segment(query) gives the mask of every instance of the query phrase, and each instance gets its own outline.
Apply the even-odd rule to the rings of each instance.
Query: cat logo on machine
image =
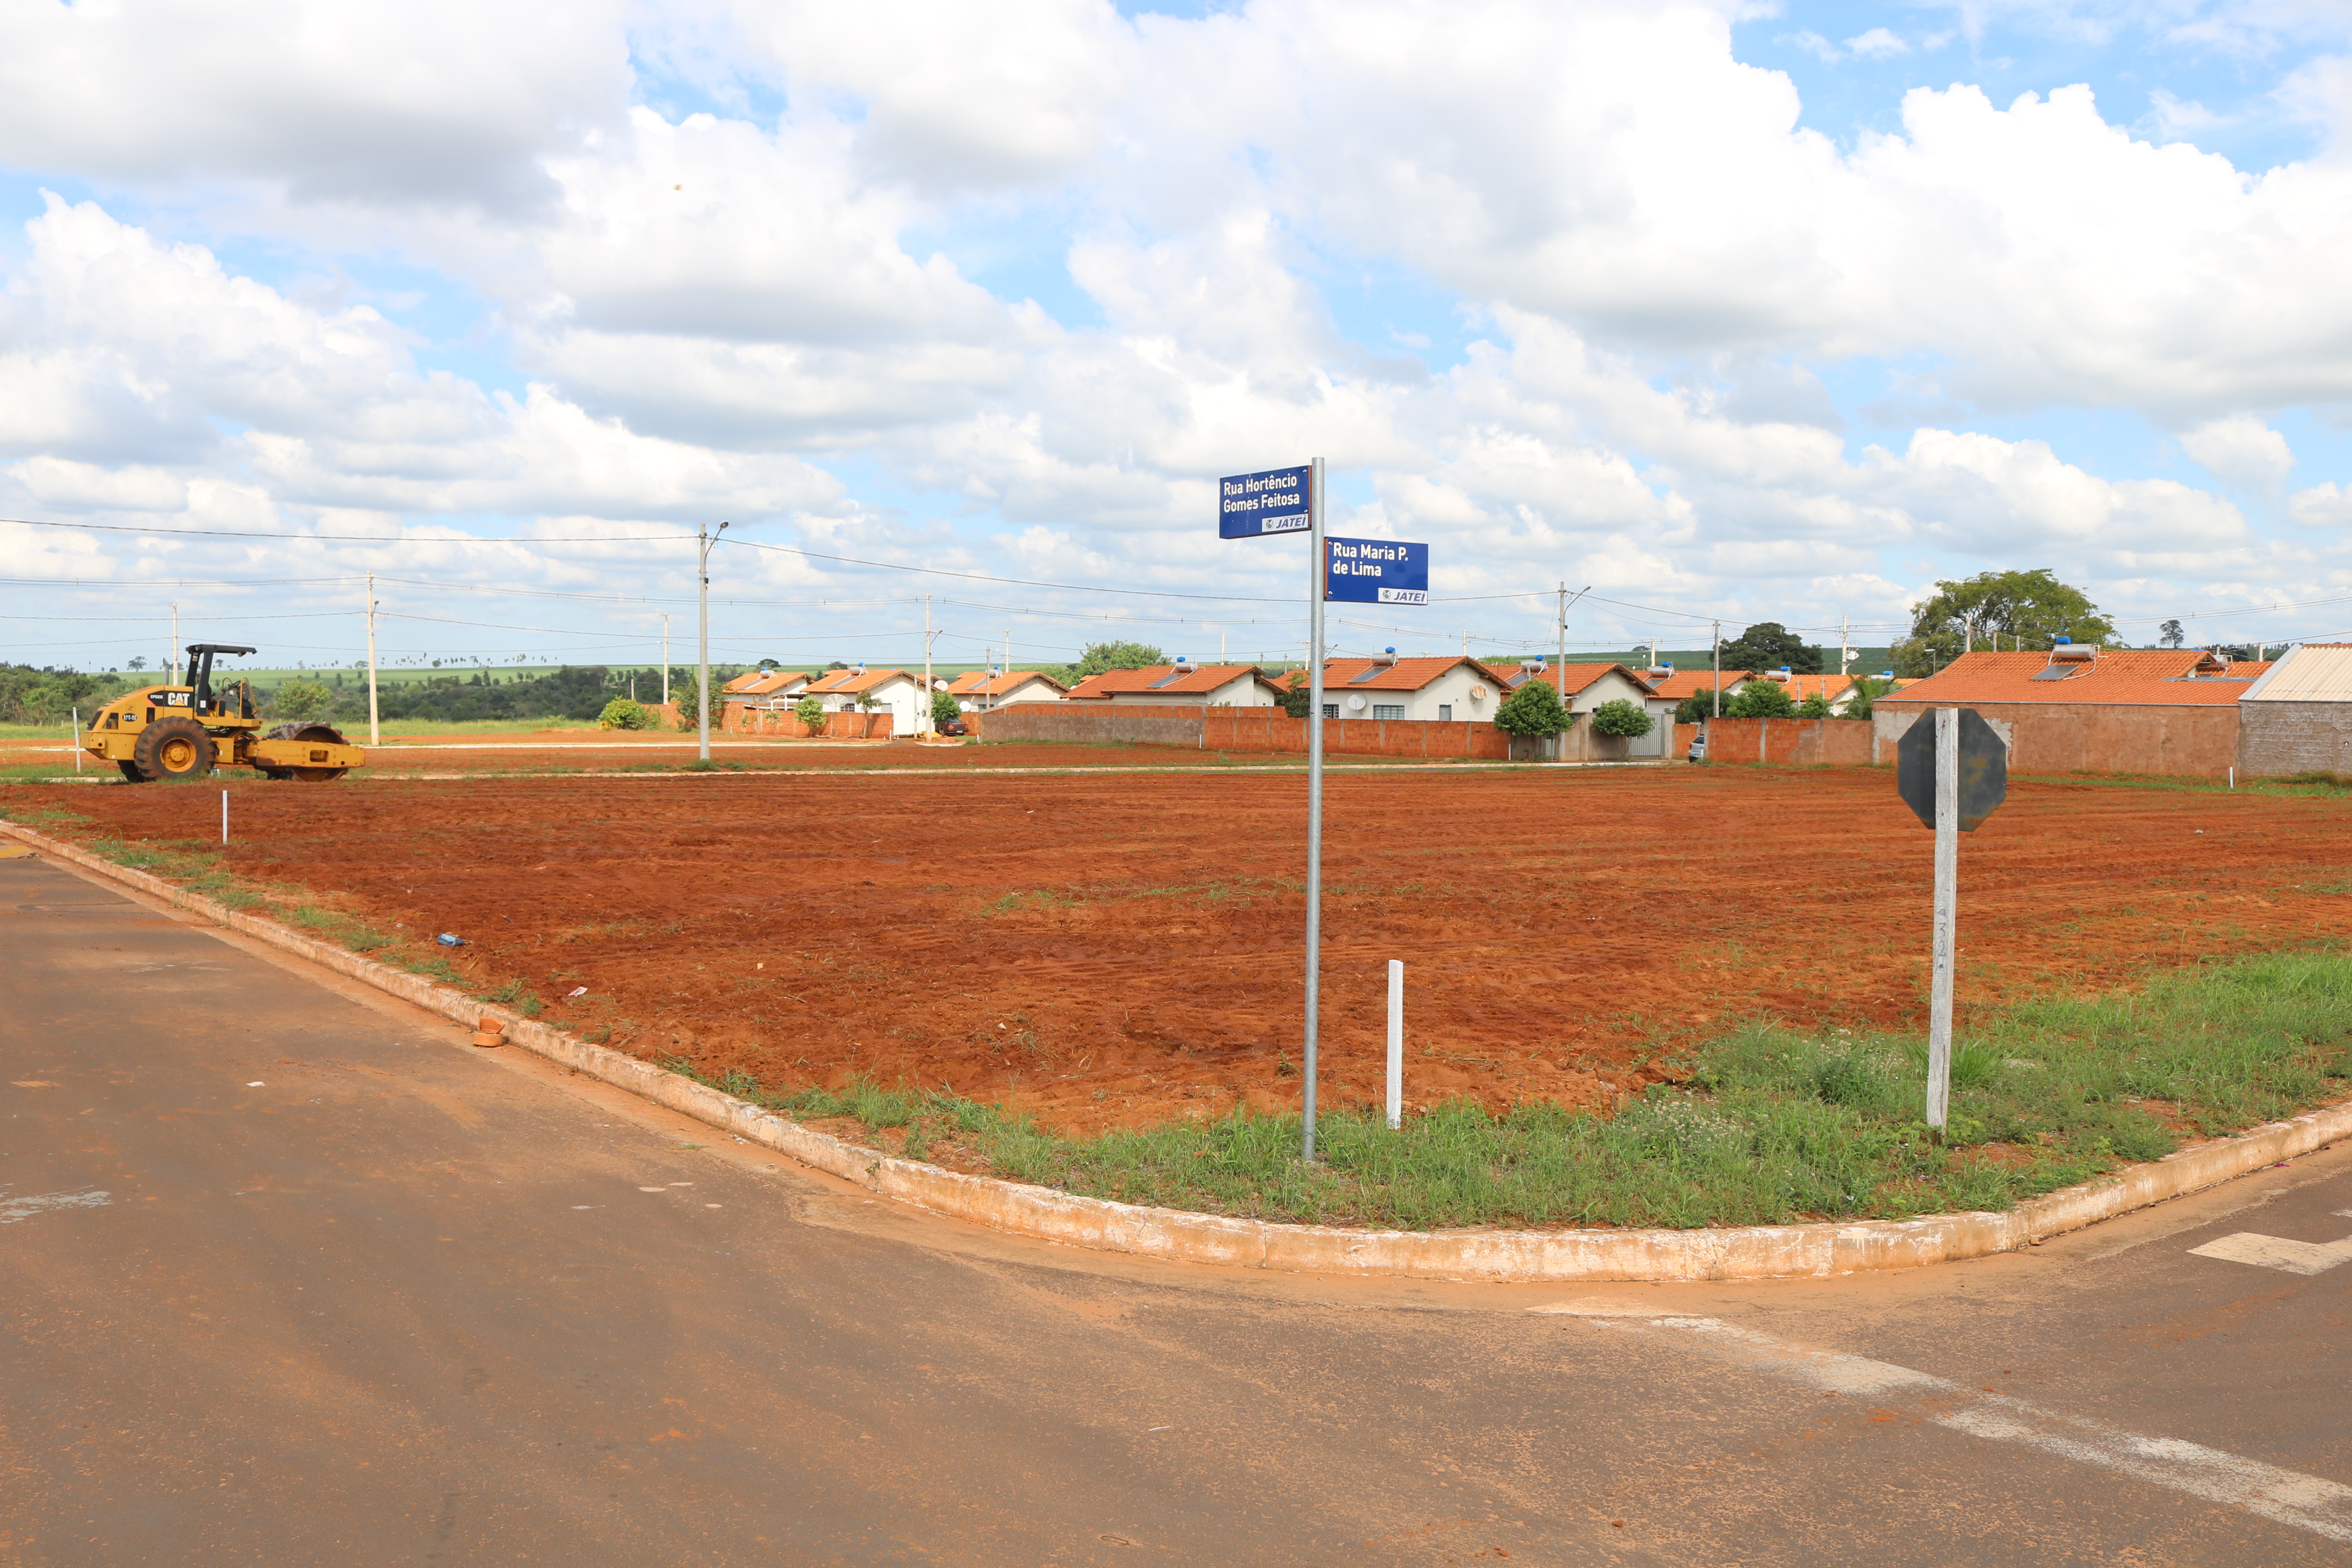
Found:
[[[156,701],[158,706],[186,707],[191,704],[193,693],[182,690],[180,691],[167,691],[157,694]]]

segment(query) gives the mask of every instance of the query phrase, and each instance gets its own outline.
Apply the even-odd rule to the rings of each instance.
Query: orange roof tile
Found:
[[[1262,670],[1252,665],[1194,666],[1185,674],[1173,665],[1160,665],[1134,669],[1107,671],[1084,679],[1066,693],[1069,700],[1105,700],[1122,695],[1207,695],[1238,679],[1249,677],[1268,680]]]
[[[1327,658],[1323,675],[1327,690],[1344,687],[1356,689],[1418,691],[1456,668],[1467,665],[1477,678],[1493,682],[1501,689],[1510,685],[1504,673],[1475,659],[1458,656],[1399,658],[1392,662],[1370,658]],[[1304,668],[1286,672],[1281,680],[1287,685],[1307,679]]]
[[[2235,703],[2261,671],[2252,660],[2229,665],[2199,649],[2162,650],[2102,649],[2077,663],[2059,663],[2047,652],[1974,652],[1962,655],[1944,669],[1878,701],[1905,708],[1962,703],[2107,703],[2126,705],[2215,705]],[[2047,679],[2048,671],[2070,670],[2063,679]]]
[[[1672,677],[1652,678],[1644,675],[1642,679],[1657,696],[1678,701],[1698,691],[1714,689],[1717,673],[1710,668],[1695,670],[1677,669]],[[1741,682],[1756,678],[1757,671],[1726,668],[1721,673],[1722,687],[1727,694]]]
[[[813,680],[808,689],[812,695],[859,694],[895,678],[905,677],[920,685],[920,679],[898,668],[862,671],[855,669],[833,671]]]
[[[1539,677],[1547,682],[1559,688],[1563,674],[1568,684],[1562,689],[1571,697],[1588,689],[1612,671],[1622,673],[1644,694],[1652,694],[1656,690],[1644,676],[1622,663],[1601,662],[1597,663],[1570,663],[1557,670],[1548,664]],[[1527,678],[1515,668],[1506,681],[1507,687],[1515,688],[1525,683]]]
[[[1058,691],[1066,692],[1070,689],[1052,678],[1034,671],[1011,671],[992,676],[988,670],[968,671],[955,679],[947,689],[952,696],[1005,696],[1031,680],[1043,680]]]

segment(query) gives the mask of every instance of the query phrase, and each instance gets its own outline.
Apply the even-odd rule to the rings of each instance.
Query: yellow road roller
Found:
[[[341,778],[349,768],[366,763],[365,748],[351,743],[332,726],[318,721],[282,723],[267,730],[256,712],[250,681],[226,682],[216,689],[212,680],[214,657],[251,655],[255,648],[230,645],[189,645],[191,684],[146,688],[115,700],[93,716],[82,744],[94,757],[113,762],[130,782],[190,779],[226,766],[253,767],[270,778],[320,782]]]

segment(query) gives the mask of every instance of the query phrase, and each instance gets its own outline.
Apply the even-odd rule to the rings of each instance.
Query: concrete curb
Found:
[[[1384,1232],[1265,1222],[1139,1206],[948,1171],[818,1132],[676,1074],[247,913],[16,825],[0,821],[0,831],[47,853],[470,1026],[485,1015],[504,1019],[509,1043],[895,1200],[1003,1230],[1069,1245],[1177,1261],[1311,1273],[1496,1282],[1727,1280],[1837,1275],[1954,1261],[2011,1250],[2249,1173],[2352,1136],[2352,1102],[2341,1103],[2035,1198],[2007,1213],[1975,1212],[1916,1219],[1689,1230]]]

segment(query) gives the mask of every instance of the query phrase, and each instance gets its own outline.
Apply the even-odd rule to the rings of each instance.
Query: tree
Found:
[[[599,717],[599,726],[603,728],[635,731],[651,728],[656,716],[653,710],[628,697],[615,697],[607,703]]]
[[[1077,678],[1081,679],[1114,669],[1129,669],[1148,668],[1168,662],[1161,648],[1138,642],[1105,642],[1087,646],[1073,668]]]
[[[940,690],[932,694],[930,703],[931,721],[934,728],[959,719],[961,711],[958,700],[949,691]]]
[[[1726,705],[1726,717],[1765,719],[1791,717],[1796,711],[1796,704],[1784,685],[1768,679],[1760,679],[1748,682]]]
[[[1871,677],[1855,677],[1852,684],[1853,695],[1843,711],[1843,717],[1849,720],[1868,721],[1873,717],[1873,709],[1875,700],[1895,689],[1895,681]]]
[[[673,682],[673,695],[681,731],[698,731],[699,727],[701,690],[696,672],[688,672],[682,682]],[[710,677],[710,717],[717,718],[720,710],[719,693],[719,672],[714,668]]]
[[[2174,649],[2180,647],[2186,640],[2184,630],[2179,619],[2168,619],[2162,623],[2159,629],[2161,645]]]
[[[1936,594],[1915,609],[1912,637],[1894,646],[1897,670],[1906,676],[1926,676],[1949,663],[1969,647],[2013,646],[2019,638],[2028,649],[2047,649],[2057,636],[2069,636],[2077,643],[2115,646],[2114,626],[2081,591],[2057,580],[2048,568],[2030,571],[1988,572],[1959,581],[1938,581]]]
[[[1304,720],[1311,716],[1312,694],[1308,672],[1300,668],[1276,678],[1276,684],[1280,688],[1277,702],[1288,717]]]
[[[1716,715],[1717,689],[1711,684],[1689,693],[1678,704],[1675,721],[1686,724],[1701,722]],[[1722,695],[1722,711],[1727,716],[1731,716],[1737,693],[1730,689],[1736,681],[1749,679],[1745,673],[1737,674],[1727,669]]]
[[[821,700],[814,696],[803,696],[794,704],[793,715],[809,734],[814,735],[822,731],[824,721],[824,710]]]
[[[1774,669],[1786,666],[1794,673],[1820,673],[1823,652],[1818,645],[1808,645],[1779,623],[1764,622],[1749,626],[1737,639],[1724,646],[1720,655],[1724,668]]]
[[[133,657],[128,660],[128,668],[133,671],[142,671],[146,668],[147,661],[144,657]]]
[[[1628,700],[1617,699],[1598,705],[1591,711],[1591,720],[1593,731],[1601,735],[1631,739],[1647,736],[1654,727],[1654,722],[1644,708]]]
[[[1830,703],[1825,695],[1817,690],[1807,695],[1798,706],[1796,711],[1798,717],[1810,720],[1829,718],[1832,715]]]
[[[1535,678],[1525,682],[1500,704],[1494,721],[1496,727],[1511,734],[1524,736],[1549,736],[1560,734],[1574,721],[1549,681]]]
[[[334,704],[333,693],[321,682],[298,680],[288,681],[276,689],[268,704],[269,717],[280,722],[308,722],[323,719],[329,715]]]

